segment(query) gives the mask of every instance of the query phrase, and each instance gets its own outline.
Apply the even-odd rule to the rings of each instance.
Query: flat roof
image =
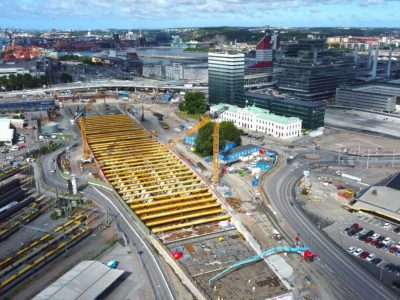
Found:
[[[261,147],[256,145],[250,144],[246,144],[248,145],[242,145],[234,148],[224,153],[225,154],[230,154],[239,152],[248,150],[256,148],[260,149],[259,148]]]
[[[7,118],[0,118],[0,142],[7,142],[12,141],[14,134],[14,129],[10,128],[10,122],[11,120]]]
[[[296,98],[282,98],[271,95],[258,93],[256,92],[245,92],[245,97],[252,97],[261,99],[279,101],[290,104],[299,105],[312,108],[324,106],[326,105],[321,101],[314,101],[304,100]]]
[[[86,260],[81,262],[66,273],[55,282],[46,288],[32,299],[36,300],[53,299],[53,300],[74,299],[88,300],[97,298],[126,271],[116,269],[112,269],[105,265],[97,261],[90,261]]]

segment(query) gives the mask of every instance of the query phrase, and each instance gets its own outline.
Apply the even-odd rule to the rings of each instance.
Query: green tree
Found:
[[[67,73],[61,73],[60,78],[60,82],[63,83],[68,83],[73,81],[73,79],[71,75]]]
[[[207,108],[207,104],[204,93],[200,92],[187,92],[185,95],[185,100],[179,105],[179,109],[190,114],[203,114],[206,112]]]
[[[205,156],[212,154],[212,138],[214,125],[215,124],[211,122],[201,128],[198,132],[195,145],[196,150],[200,155]],[[224,147],[227,141],[235,142],[237,146],[241,145],[241,130],[236,127],[232,122],[228,121],[224,121],[220,123],[219,134],[219,143],[220,147]]]

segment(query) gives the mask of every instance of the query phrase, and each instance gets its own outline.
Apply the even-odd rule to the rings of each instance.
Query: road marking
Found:
[[[153,254],[150,250],[146,244],[133,227],[125,217],[122,212],[120,215],[133,232],[139,239],[142,243],[150,255],[150,256],[154,262],[157,267],[157,269],[161,275],[162,278],[166,287],[167,287],[170,299],[175,299],[166,280],[162,271],[158,263]],[[116,211],[121,212],[116,205],[105,195],[95,187],[92,188],[96,191],[112,205],[116,210]]]

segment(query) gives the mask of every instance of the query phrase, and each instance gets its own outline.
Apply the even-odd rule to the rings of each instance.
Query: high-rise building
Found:
[[[278,83],[279,88],[282,93],[306,100],[326,100],[333,103],[336,88],[341,85],[354,82],[361,73],[354,62],[354,57],[341,51],[331,50],[319,50],[315,49],[311,51],[299,50],[297,57],[282,56],[277,59],[276,67],[274,67],[273,77]]]
[[[244,53],[238,53],[234,54],[230,53],[209,53],[208,56],[209,101],[212,104],[225,103],[245,107],[244,92]]]

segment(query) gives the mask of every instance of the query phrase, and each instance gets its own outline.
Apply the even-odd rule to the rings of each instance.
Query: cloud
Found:
[[[87,24],[91,21],[95,25],[100,19],[104,23],[109,20],[109,27],[113,27],[113,22],[120,24],[124,21],[129,24],[146,20],[153,20],[158,23],[162,20],[186,22],[189,26],[194,19],[203,18],[205,23],[211,19],[218,20],[225,18],[238,18],[250,20],[256,16],[264,15],[267,23],[267,17],[281,10],[283,22],[286,14],[300,9],[317,14],[324,11],[327,5],[345,6],[355,4],[361,7],[384,5],[397,0],[85,0],[24,0],[0,1],[0,10],[8,12],[10,22],[17,17],[21,17],[42,20],[55,20],[59,18],[59,23],[68,21],[72,22],[84,19]]]

